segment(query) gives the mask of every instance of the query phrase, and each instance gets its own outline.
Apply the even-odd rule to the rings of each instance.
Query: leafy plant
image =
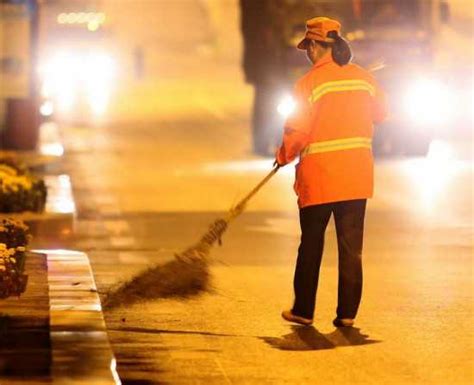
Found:
[[[17,162],[12,158],[0,158],[0,212],[7,213],[23,212],[24,211],[41,212],[44,210],[47,196],[47,189],[43,180],[31,174],[27,167],[22,164]]]
[[[0,299],[14,295],[18,296],[26,290],[27,280],[28,277],[24,273],[26,257],[26,251],[30,238],[28,231],[28,227],[22,222],[9,219],[4,219],[0,224]]]

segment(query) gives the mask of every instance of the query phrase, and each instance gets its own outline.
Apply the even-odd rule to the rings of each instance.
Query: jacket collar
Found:
[[[327,64],[333,62],[332,56],[330,52],[327,52],[315,65],[314,63],[313,68],[318,68]]]

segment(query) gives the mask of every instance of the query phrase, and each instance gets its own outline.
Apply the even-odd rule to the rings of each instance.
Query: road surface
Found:
[[[224,245],[213,252],[213,292],[186,301],[160,300],[105,312],[109,334],[118,362],[118,370],[125,384],[187,384],[191,383],[272,384],[337,384],[349,381],[353,384],[472,384],[473,333],[472,234],[472,160],[462,144],[438,141],[433,143],[428,158],[388,160],[377,162],[376,196],[368,205],[364,253],[365,281],[363,300],[355,328],[348,331],[336,330],[331,324],[335,311],[337,288],[337,256],[333,223],[328,228],[314,328],[295,327],[280,319],[280,310],[290,307],[292,298],[292,277],[299,234],[296,203],[292,190],[293,166],[286,166],[249,206],[249,211],[236,221],[224,236]],[[70,247],[88,252],[100,292],[106,292],[112,286],[154,263],[163,263],[171,259],[173,254],[197,240],[213,219],[220,216],[271,168],[271,160],[250,156],[246,122],[228,117],[224,128],[203,112],[200,120],[127,124],[92,128],[83,127],[67,128],[64,133],[68,150],[64,170],[71,174],[78,207],[78,232]]]

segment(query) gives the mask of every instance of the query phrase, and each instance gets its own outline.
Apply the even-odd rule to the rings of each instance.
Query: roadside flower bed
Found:
[[[0,220],[0,300],[12,296],[18,296],[26,290],[27,280],[27,275],[24,274],[24,270],[26,257],[26,252],[30,237],[27,226],[22,222],[9,219]]]
[[[47,191],[45,184],[43,180],[32,175],[26,167],[18,163],[14,160],[10,158],[0,158],[0,213],[14,213],[26,211],[39,212],[43,211],[46,203]]]

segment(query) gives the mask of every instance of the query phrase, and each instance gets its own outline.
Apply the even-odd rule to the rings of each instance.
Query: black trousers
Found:
[[[294,280],[295,302],[292,310],[293,314],[312,319],[314,314],[320,267],[323,253],[325,232],[330,216],[334,214],[338,244],[339,264],[337,318],[355,318],[360,303],[362,291],[362,261],[363,233],[366,204],[365,200],[352,200],[311,206],[300,209],[301,242],[299,247]]]

